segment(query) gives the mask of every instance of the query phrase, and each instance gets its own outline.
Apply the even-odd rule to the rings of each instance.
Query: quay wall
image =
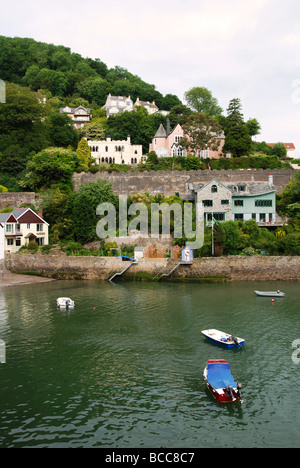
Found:
[[[256,256],[251,257],[230,256],[214,258],[196,258],[192,264],[181,264],[176,267],[177,261],[169,258],[157,259],[141,258],[137,264],[131,265],[122,277],[116,277],[116,281],[121,280],[177,281],[214,282],[252,280],[256,281],[277,280],[300,280],[300,257],[279,257]],[[6,254],[6,269],[13,273],[30,274],[59,279],[108,280],[115,273],[120,272],[128,266],[128,262],[123,262],[120,258],[104,257],[74,257],[34,254],[18,254]]]

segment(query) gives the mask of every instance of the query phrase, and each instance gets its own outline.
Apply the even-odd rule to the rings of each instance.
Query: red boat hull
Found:
[[[233,390],[234,395],[234,399],[230,398],[225,392],[223,388],[223,392],[221,393],[217,391],[208,383],[207,382],[207,386],[213,396],[218,402],[223,403],[229,403],[237,401],[241,401],[241,396],[236,394],[238,393],[234,391]]]

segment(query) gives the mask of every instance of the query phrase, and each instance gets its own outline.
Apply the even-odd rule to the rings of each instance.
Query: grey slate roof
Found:
[[[256,196],[269,193],[276,192],[276,187],[272,184],[267,181],[254,181],[222,182],[215,179],[215,181],[220,183],[231,191],[233,197],[239,197]],[[191,188],[197,193],[205,186],[214,180],[213,178],[211,181],[198,183],[197,182],[193,183]],[[244,191],[238,189],[243,186],[246,187]]]
[[[156,133],[154,138],[156,138],[163,137],[163,138],[167,137],[167,134],[165,129],[163,125],[164,124],[160,124],[160,125]]]

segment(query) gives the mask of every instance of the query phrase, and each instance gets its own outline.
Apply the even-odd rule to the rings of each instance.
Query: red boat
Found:
[[[207,383],[207,387],[211,392],[214,397],[218,402],[225,403],[239,401],[241,401],[241,391],[242,385],[237,383],[231,374],[229,364],[224,360],[207,360],[207,366],[204,370],[204,374],[203,375]]]

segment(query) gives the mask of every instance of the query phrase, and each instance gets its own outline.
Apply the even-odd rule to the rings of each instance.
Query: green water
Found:
[[[6,364],[0,365],[0,447],[37,447],[178,448],[231,447],[300,447],[300,412],[299,383],[300,365],[292,361],[293,341],[300,339],[299,282],[274,283],[192,284],[174,284],[77,282],[73,281],[0,289],[0,338],[6,342]],[[202,375],[207,359],[224,358],[229,362],[233,375],[243,386],[243,404],[219,405],[207,391]],[[246,339],[245,349],[224,349],[206,341],[200,332],[207,328],[216,328]],[[257,298],[253,289],[273,290],[279,288],[286,292],[286,299],[276,299],[274,305],[269,298]],[[76,309],[69,312],[56,310],[56,297],[69,296],[76,301]]]

